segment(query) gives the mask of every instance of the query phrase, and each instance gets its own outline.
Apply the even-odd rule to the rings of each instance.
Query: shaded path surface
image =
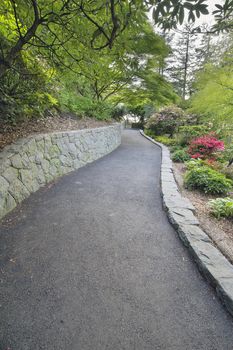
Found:
[[[136,131],[124,131],[122,145],[111,154],[61,179],[56,183],[35,193],[3,221],[0,228],[1,269],[0,310],[0,349],[23,350],[157,350],[218,350],[233,349],[233,321],[218,300],[213,291],[201,276],[167,219],[161,205],[159,181],[160,163],[160,150]]]

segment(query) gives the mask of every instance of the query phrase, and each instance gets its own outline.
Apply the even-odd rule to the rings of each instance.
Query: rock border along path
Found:
[[[199,269],[215,289],[218,296],[233,317],[233,266],[225,257],[214,245],[212,241],[208,236],[201,228],[198,220],[193,213],[195,209],[189,200],[181,196],[176,183],[173,173],[172,162],[170,156],[170,152],[168,148],[162,144],[155,141],[146,135],[141,129],[140,134],[161,148],[162,153],[161,176],[161,190],[163,201],[163,205],[167,213],[169,220],[176,230],[180,238],[184,244],[188,248],[197,264]]]

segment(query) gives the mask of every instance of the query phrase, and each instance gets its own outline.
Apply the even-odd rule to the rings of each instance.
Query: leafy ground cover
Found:
[[[184,185],[184,175],[186,170],[184,163],[173,163],[174,175],[179,188],[183,196],[187,198],[191,201],[195,208],[195,214],[200,222],[203,229],[228,259],[233,263],[233,220],[229,218],[224,217],[218,218],[212,215],[212,211],[209,203],[219,197],[214,195],[209,194],[205,194],[199,191],[195,190],[189,191]]]

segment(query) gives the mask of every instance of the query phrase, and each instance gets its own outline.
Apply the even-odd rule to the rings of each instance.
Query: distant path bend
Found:
[[[160,169],[160,149],[141,136],[137,131],[127,130],[123,134],[123,143],[116,151],[101,159],[62,178],[56,183],[35,193],[3,221],[0,227],[1,278],[0,291],[0,350],[163,350],[233,350],[233,321],[218,300],[214,292],[201,276],[167,219],[161,203],[159,177]]]

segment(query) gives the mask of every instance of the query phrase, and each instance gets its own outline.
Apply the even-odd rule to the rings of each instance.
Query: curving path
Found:
[[[111,154],[61,179],[56,183],[35,193],[3,221],[0,227],[1,274],[0,285],[0,350],[168,350],[233,350],[233,321],[218,300],[214,292],[201,276],[167,219],[161,205],[159,180],[160,164],[160,149],[132,130],[124,132],[122,145]]]

